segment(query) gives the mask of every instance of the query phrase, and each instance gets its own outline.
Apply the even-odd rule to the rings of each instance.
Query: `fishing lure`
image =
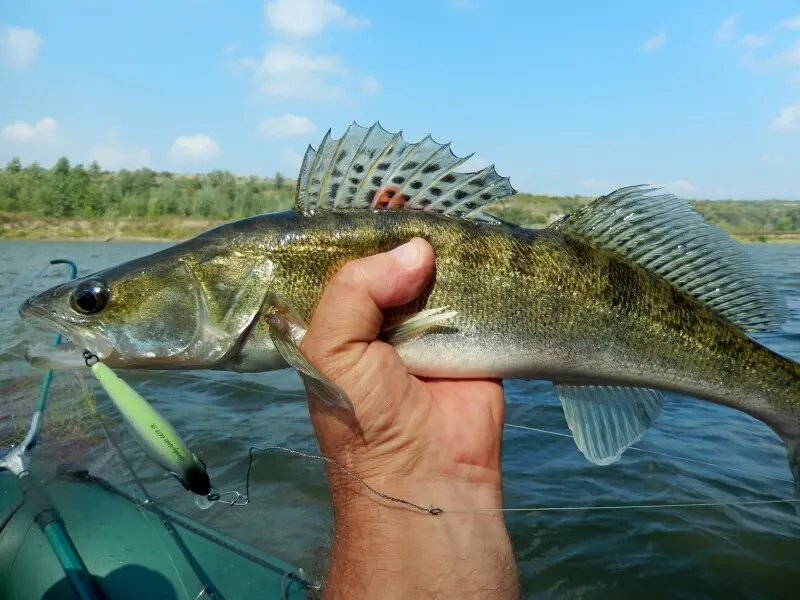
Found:
[[[205,463],[191,451],[172,425],[146,400],[87,349],[83,354],[86,364],[114,403],[133,431],[144,450],[163,468],[177,479],[183,487],[197,495],[198,506],[206,508],[201,498],[213,501],[212,487]]]

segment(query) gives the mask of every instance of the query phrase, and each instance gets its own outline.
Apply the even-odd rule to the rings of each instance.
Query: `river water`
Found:
[[[800,520],[793,504],[735,504],[790,498],[793,492],[783,444],[765,425],[737,411],[671,394],[655,426],[637,446],[645,451],[630,450],[614,466],[598,467],[588,464],[565,433],[569,432],[551,385],[545,382],[507,382],[507,424],[503,452],[506,507],[559,509],[509,512],[507,518],[526,596],[540,598],[800,598]],[[291,370],[274,373],[241,375],[209,372],[123,372],[123,377],[167,416],[206,464],[217,488],[243,490],[250,445],[281,445],[307,452],[317,451],[299,379]],[[321,462],[278,453],[259,455],[253,464],[250,505],[200,511],[181,487],[143,456],[128,435],[122,446],[157,500],[259,548],[312,571],[324,559],[331,530],[328,490]],[[16,309],[25,297],[65,279],[66,269],[54,267],[39,275],[51,258],[70,258],[78,263],[81,275],[163,248],[165,243],[53,243],[0,241],[0,399],[0,423],[23,419],[34,404],[41,373],[27,366],[22,356],[29,341],[52,339],[52,333],[20,324]],[[800,361],[800,245],[747,245],[758,262],[777,277],[789,305],[790,319],[779,331],[757,337],[778,353]],[[129,487],[131,479],[121,466],[75,441],[71,461],[89,463],[102,476]],[[71,394],[54,383],[54,406],[69,406]],[[99,411],[112,414],[99,389],[95,389]],[[717,506],[644,507],[640,505],[697,503]],[[534,432],[510,425],[538,428],[552,433]],[[597,508],[633,504],[640,508]]]

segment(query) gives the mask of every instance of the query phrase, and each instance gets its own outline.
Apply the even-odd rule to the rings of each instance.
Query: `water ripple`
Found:
[[[764,504],[545,512],[514,512],[506,514],[526,594],[540,598],[620,599],[625,598],[784,598],[786,590],[800,586],[800,517],[791,504]],[[569,438],[511,428],[505,431],[503,454],[505,501],[508,508],[731,502],[790,498],[793,490],[782,443],[765,425],[739,412],[670,394],[665,409],[639,446],[649,452],[628,451],[617,464],[600,468],[587,463]],[[288,371],[270,374],[133,372],[124,376],[171,419],[208,466],[214,483],[222,490],[243,490],[249,446],[282,444],[305,452],[318,452],[299,379]],[[279,453],[256,454],[252,471],[252,502],[247,507],[200,512],[180,487],[143,456],[128,436],[122,444],[156,497],[172,507],[276,555],[309,569],[322,557],[329,542],[331,524],[327,484],[322,463]],[[162,248],[164,244],[0,242],[0,254],[15,259],[0,263],[2,279],[0,321],[0,385],[12,385],[17,378],[34,374],[21,359],[30,336],[50,337],[42,330],[27,329],[17,321],[16,308],[26,295],[56,282],[64,273],[53,268],[43,278],[33,278],[52,257],[76,259],[83,273]],[[758,335],[760,341],[780,353],[800,361],[800,245],[762,245],[748,248],[775,273],[786,298],[791,320],[777,332]],[[570,435],[550,383],[523,381],[507,383],[507,418],[509,423]],[[101,474],[130,487],[131,483],[119,465],[112,461]],[[100,396],[100,410],[110,410]]]

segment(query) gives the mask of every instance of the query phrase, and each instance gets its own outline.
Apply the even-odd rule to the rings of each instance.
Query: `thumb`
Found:
[[[407,304],[423,292],[434,270],[434,251],[428,242],[420,238],[415,238],[409,242],[390,251],[349,262],[342,267],[325,289],[301,344],[301,350],[311,363],[334,380],[357,364],[369,344],[377,339],[383,320],[382,309]]]

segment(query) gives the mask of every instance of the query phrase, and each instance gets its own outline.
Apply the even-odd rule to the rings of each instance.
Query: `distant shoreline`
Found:
[[[175,243],[185,240],[229,221],[213,219],[184,218],[176,217],[111,219],[107,218],[77,218],[67,219],[31,217],[27,215],[10,213],[0,213],[0,240],[11,240],[53,242],[111,242],[152,243]],[[762,231],[728,232],[735,239],[744,243],[800,243],[800,231]],[[543,222],[526,225],[535,228],[540,228],[546,226]]]
[[[87,166],[73,165],[63,156],[48,170],[35,163],[24,166],[19,158],[10,159],[5,169],[0,168],[0,239],[63,241],[115,241],[172,243],[191,238],[211,228],[239,218],[290,209],[295,203],[296,182],[276,173],[273,178],[237,176],[230,172],[217,170],[202,174],[186,175],[148,169],[105,171],[96,163]],[[704,220],[719,227],[741,242],[800,243],[800,200],[686,200]],[[532,228],[542,228],[567,214],[573,214],[594,200],[594,196],[554,196],[521,192],[495,200],[486,210],[509,222]]]

